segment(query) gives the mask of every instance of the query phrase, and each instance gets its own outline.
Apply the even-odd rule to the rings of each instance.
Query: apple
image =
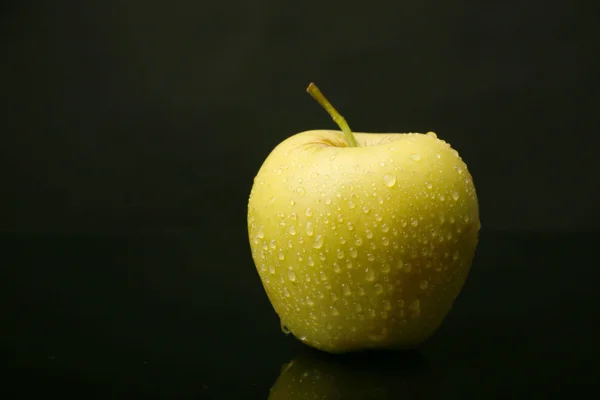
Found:
[[[467,278],[477,246],[480,226],[478,201],[472,177],[457,151],[434,133],[353,133],[345,120],[327,100],[315,85],[311,83],[307,90],[330,114],[342,130],[310,130],[293,135],[276,146],[263,163],[255,178],[249,197],[247,219],[249,240],[254,262],[266,293],[281,322],[282,329],[312,347],[329,353],[341,353],[373,349],[405,349],[417,347],[434,334],[449,313]]]

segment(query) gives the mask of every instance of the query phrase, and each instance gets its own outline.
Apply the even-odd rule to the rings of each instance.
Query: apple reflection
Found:
[[[422,399],[431,397],[436,387],[433,383],[429,364],[423,355],[417,351],[405,352],[376,352],[337,356],[311,350],[307,350],[283,367],[277,380],[270,390],[269,400],[296,400],[305,399],[320,400],[363,399],[367,400],[384,399]]]

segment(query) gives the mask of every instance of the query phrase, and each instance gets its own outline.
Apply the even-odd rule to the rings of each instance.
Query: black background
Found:
[[[333,123],[304,90],[314,80],[358,132],[436,132],[456,148],[469,166],[479,194],[483,231],[471,278],[447,323],[425,351],[428,368],[435,370],[440,393],[510,393],[518,384],[540,393],[592,382],[586,362],[598,354],[594,293],[598,290],[597,258],[592,257],[600,222],[598,185],[597,50],[593,2],[446,1],[288,2],[268,0],[219,2],[106,0],[102,2],[63,1],[3,3],[1,77],[2,81],[0,230],[4,315],[3,342],[9,361],[53,382],[86,382],[98,389],[198,394],[216,398],[265,398],[283,363],[306,351],[292,338],[283,336],[252,264],[246,232],[246,203],[254,175],[272,148],[286,137],[303,130],[335,127]]]

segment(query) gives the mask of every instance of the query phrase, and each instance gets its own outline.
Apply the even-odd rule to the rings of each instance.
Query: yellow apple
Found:
[[[352,133],[344,120],[312,83],[308,90],[332,115],[343,131],[317,130],[298,133],[280,143],[267,157],[255,178],[248,202],[248,230],[253,259],[267,295],[285,330],[308,345],[327,352],[338,353],[376,348],[403,349],[418,346],[434,333],[448,314],[468,275],[477,244],[480,226],[478,200],[471,175],[457,151],[433,133]]]

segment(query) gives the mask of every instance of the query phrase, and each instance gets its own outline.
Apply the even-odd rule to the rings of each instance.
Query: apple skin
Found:
[[[340,131],[315,130],[297,133],[280,143],[265,160],[254,180],[248,203],[248,230],[253,259],[267,295],[284,328],[309,346],[331,353],[341,353],[373,349],[407,349],[419,346],[437,330],[451,309],[467,278],[477,246],[480,226],[478,201],[472,178],[465,164],[456,151],[432,132],[397,134],[354,133],[359,147],[348,147]]]

